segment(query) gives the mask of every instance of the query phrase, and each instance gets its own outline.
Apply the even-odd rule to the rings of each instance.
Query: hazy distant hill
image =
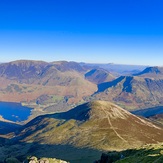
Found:
[[[78,64],[74,62],[66,62],[66,61],[50,63],[40,61],[36,61],[20,60],[21,61],[16,61],[8,63],[1,64],[0,67],[0,76],[13,81],[20,83],[26,84],[30,84],[49,85],[67,85],[71,83],[74,79],[76,76],[76,78],[79,77],[79,72],[83,72],[87,71]],[[67,72],[67,74],[65,73],[63,72]]]
[[[134,76],[138,76],[150,78],[163,78],[163,67],[147,67],[147,68],[142,71],[142,72],[135,74],[134,75]]]
[[[81,63],[81,65],[83,65],[96,68],[102,68],[112,73],[113,74],[118,76],[123,75],[130,75],[138,73],[144,70],[147,66],[136,65],[132,65],[118,64],[111,63],[105,64],[100,64],[96,63],[98,64],[92,63]]]

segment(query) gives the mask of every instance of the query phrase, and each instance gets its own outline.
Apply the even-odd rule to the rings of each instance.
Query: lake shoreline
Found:
[[[28,119],[32,114],[32,110],[35,109],[27,106],[23,106],[22,103],[14,102],[8,102],[0,101],[0,114],[1,118],[0,120],[2,121],[11,122],[19,124],[24,122],[24,121],[28,120]]]

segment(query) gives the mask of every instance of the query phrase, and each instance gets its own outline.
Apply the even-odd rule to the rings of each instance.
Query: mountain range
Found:
[[[91,64],[61,61],[50,62],[50,63],[42,61],[19,60],[0,64],[0,82],[1,86],[0,91],[0,97],[1,101],[14,102],[19,102],[30,107],[35,108],[30,119],[42,114],[68,110],[80,104],[94,100],[104,100],[113,102],[128,110],[134,110],[162,106],[163,96],[163,67],[155,67],[131,66],[108,64]],[[127,72],[125,76],[125,72]]]
[[[89,163],[99,159],[102,153],[115,150],[127,154],[123,151],[130,148],[139,149],[146,144],[155,144],[163,142],[162,112],[160,112],[162,106],[163,92],[163,67],[148,67],[141,71],[142,67],[119,70],[118,69],[104,68],[106,66],[63,61],[51,62],[19,60],[7,63],[0,64],[0,97],[1,101],[14,102],[19,102],[27,106],[35,108],[32,114],[23,126],[6,120],[2,116],[0,126],[0,145],[0,160],[4,160],[7,158],[14,157],[21,162],[29,156],[33,155],[39,158],[56,158],[68,161],[72,163]],[[128,157],[133,153],[130,153]],[[147,118],[139,117],[142,116]]]

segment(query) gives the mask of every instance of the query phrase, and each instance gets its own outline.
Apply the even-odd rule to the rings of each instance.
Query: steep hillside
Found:
[[[79,106],[67,112],[50,115],[46,115],[38,117],[27,124],[17,137],[20,141],[31,143],[33,142],[41,144],[47,144],[51,145],[54,144],[71,145],[77,147],[87,147],[95,149],[105,150],[114,149],[121,149],[129,147],[134,147],[139,146],[143,144],[150,143],[154,143],[163,141],[163,129],[156,126],[149,122],[137,117],[117,106],[111,103],[102,101],[94,101],[96,102],[87,103]]]

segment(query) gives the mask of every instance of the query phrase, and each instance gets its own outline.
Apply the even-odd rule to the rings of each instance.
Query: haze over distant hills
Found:
[[[110,63],[106,64],[90,63],[83,63],[80,65],[86,65],[91,67],[102,68],[106,70],[107,70],[115,75],[127,75],[141,72],[142,71],[147,67],[149,66],[137,65],[132,65],[118,64]]]
[[[0,85],[1,83],[0,95],[1,101],[14,102],[20,102],[24,105],[30,106],[34,108],[32,115],[37,115],[52,112],[56,112],[69,109],[79,104],[93,100],[104,100],[111,101],[129,110],[146,108],[150,107],[161,106],[163,97],[163,67],[151,67],[126,65],[106,64],[91,64],[61,61],[49,62],[40,61],[20,60],[7,63],[0,64]],[[128,75],[123,75],[127,72]]]

